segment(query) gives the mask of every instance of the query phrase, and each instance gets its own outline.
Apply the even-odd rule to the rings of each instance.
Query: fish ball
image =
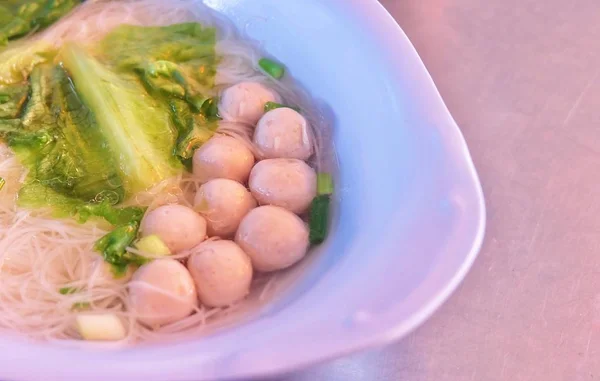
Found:
[[[307,227],[298,216],[282,208],[274,206],[261,206],[250,211],[242,221],[237,231],[235,241],[250,257],[254,268],[259,271],[268,272],[287,268],[303,258],[309,248],[309,232]]]
[[[237,139],[226,135],[215,135],[195,151],[193,157],[193,171],[194,175],[199,181],[203,183],[216,178],[225,178],[237,181],[241,183],[245,183],[254,164],[255,160],[253,153],[244,143]]]
[[[253,139],[254,143],[261,153],[263,158],[292,158],[302,160],[307,160],[312,154],[312,146],[310,137],[308,131],[309,126],[306,120],[301,114],[294,110],[286,107],[282,107],[270,111],[263,116],[258,123],[255,130]]]
[[[129,292],[130,306],[140,322],[149,326],[154,327],[174,322],[189,316],[198,304],[197,294],[193,279],[185,266],[173,259],[155,260],[140,267],[134,274],[129,286]]]
[[[246,253],[235,243],[229,240],[221,240],[217,241],[208,241],[196,247],[187,264],[188,269],[194,280],[200,300],[204,305],[212,307],[223,307],[236,303],[245,297],[249,292],[253,271],[250,259]]]
[[[254,167],[251,172],[249,180],[249,186],[252,194],[261,205],[273,205],[282,207],[296,214],[301,214],[307,210],[316,194],[317,182],[317,177],[315,171],[304,162],[296,159],[269,159],[258,162]]]
[[[190,249],[203,241],[206,237],[206,220],[192,209],[181,205],[173,204],[158,207],[147,213],[142,221],[140,229],[143,236],[156,235],[162,240],[172,253],[176,253],[185,250]]]
[[[280,103],[282,98],[273,90],[258,82],[253,82],[247,81],[239,83],[228,88],[223,91],[219,105],[219,114],[226,120],[247,123],[255,125],[264,113],[264,109],[265,103],[270,102]]]
[[[196,194],[194,202],[195,208],[207,221],[208,236],[230,237],[234,235],[243,217],[252,209],[256,207],[256,202],[250,192],[241,184],[235,181],[227,179],[213,179],[201,186]]]

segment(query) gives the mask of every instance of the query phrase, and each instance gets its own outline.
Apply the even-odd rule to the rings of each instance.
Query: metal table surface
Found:
[[[358,354],[296,373],[286,378],[290,381],[407,380],[411,381],[500,380],[580,381],[600,379],[600,0],[381,0],[398,21],[416,47],[466,138],[482,181],[488,208],[488,226],[484,246],[474,266],[458,290],[430,320],[405,339],[389,347]]]

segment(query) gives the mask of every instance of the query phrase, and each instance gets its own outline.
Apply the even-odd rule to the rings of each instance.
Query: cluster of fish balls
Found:
[[[218,110],[225,121],[255,126],[253,136],[254,151],[260,153],[258,158],[244,141],[227,135],[217,134],[195,151],[193,158],[193,173],[201,184],[195,196],[194,209],[174,204],[161,206],[147,213],[139,228],[143,236],[158,235],[173,254],[190,251],[186,265],[174,259],[158,259],[142,266],[135,273],[130,284],[130,305],[142,323],[154,327],[174,322],[191,314],[199,303],[209,307],[224,307],[238,302],[248,294],[254,271],[269,272],[287,268],[301,259],[309,249],[309,231],[303,220],[298,216],[306,212],[316,194],[316,172],[305,162],[313,153],[306,119],[294,109],[284,107],[264,112],[265,102],[281,103],[281,98],[275,91],[257,82],[242,82],[223,90]],[[219,240],[206,240],[207,237],[219,237]]]

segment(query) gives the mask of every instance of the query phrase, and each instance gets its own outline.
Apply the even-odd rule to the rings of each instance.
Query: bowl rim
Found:
[[[462,170],[468,174],[470,190],[474,192],[475,197],[469,205],[471,215],[476,215],[476,223],[471,226],[475,229],[470,232],[470,248],[463,261],[456,269],[452,277],[445,286],[439,289],[436,295],[409,316],[389,329],[380,331],[373,335],[361,339],[359,343],[353,342],[342,349],[317,358],[306,357],[301,361],[295,361],[283,367],[269,369],[268,376],[274,376],[291,373],[309,366],[319,364],[362,351],[379,347],[395,342],[405,337],[427,321],[453,294],[464,279],[473,265],[483,245],[485,236],[487,216],[485,199],[481,182],[464,136],[458,125],[454,119],[416,49],[402,28],[384,6],[377,0],[332,0],[336,2],[343,2],[348,8],[353,7],[355,13],[369,16],[364,18],[365,22],[371,24],[370,32],[376,34],[376,39],[394,38],[401,40],[414,58],[427,84],[432,102],[438,103],[439,111],[443,115],[459,147],[453,147],[453,155],[462,158]],[[245,372],[241,376],[256,379],[267,374],[264,369],[252,372]],[[398,66],[400,62],[395,62],[394,67]],[[228,380],[236,377],[224,377]]]

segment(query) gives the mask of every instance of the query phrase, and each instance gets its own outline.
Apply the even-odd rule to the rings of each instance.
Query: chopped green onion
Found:
[[[135,243],[136,248],[142,252],[142,253],[159,256],[167,256],[171,254],[171,251],[161,239],[158,235],[149,235],[142,238]]]
[[[95,314],[88,314],[82,313],[75,317],[77,330],[84,340],[109,340],[111,341],[124,339],[126,336],[126,330],[122,322],[115,313]]]
[[[0,177],[0,191],[3,188],[6,182],[4,179],[5,178]]]
[[[312,202],[309,217],[309,239],[311,244],[319,244],[323,242],[327,235],[327,228],[329,215],[330,197],[328,194],[323,194],[315,197]]]
[[[78,288],[72,287],[64,287],[59,289],[59,293],[63,295],[67,295],[76,293],[80,291]]]
[[[269,102],[271,101],[267,102],[266,102],[264,106],[264,111],[265,113],[278,108],[289,108],[294,110],[298,112],[300,112],[300,110],[298,107],[290,106],[274,102]]]
[[[334,188],[333,184],[333,180],[331,174],[323,172],[321,172],[317,174],[317,194],[320,195],[331,195],[333,192]]]
[[[283,65],[267,58],[263,58],[259,60],[259,65],[267,74],[276,79],[282,78],[285,72],[285,69]]]
[[[87,309],[91,307],[91,304],[88,302],[77,302],[72,305],[72,310],[80,310]]]
[[[126,275],[129,268],[129,264],[111,264],[109,263],[112,275],[116,279],[122,278]]]

